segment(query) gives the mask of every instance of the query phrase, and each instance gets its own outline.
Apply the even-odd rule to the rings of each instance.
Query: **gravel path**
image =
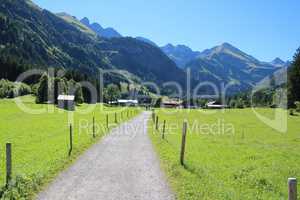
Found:
[[[43,192],[38,195],[37,200],[116,200],[171,200],[175,199],[166,182],[164,175],[161,171],[159,166],[159,162],[153,148],[147,133],[147,121],[150,115],[150,112],[145,112],[129,122],[122,124],[90,149],[76,161],[74,165],[60,174],[56,180]]]

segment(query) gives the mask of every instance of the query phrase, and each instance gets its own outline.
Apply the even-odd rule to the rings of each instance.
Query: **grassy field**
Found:
[[[239,199],[248,200],[261,199],[266,200],[283,199],[287,199],[287,179],[290,177],[296,177],[300,178],[300,116],[288,116],[288,131],[285,133],[281,133],[261,122],[250,109],[234,109],[223,111],[220,110],[213,114],[208,114],[209,110],[200,112],[196,110],[189,111],[179,111],[168,114],[168,110],[157,110],[155,111],[159,118],[159,131],[155,131],[153,126],[152,119],[149,125],[149,133],[160,158],[162,167],[164,169],[172,187],[178,198],[184,200],[209,200]],[[181,143],[181,136],[182,124],[185,119],[189,121],[189,126],[186,145],[185,168],[179,164],[179,155]],[[271,118],[276,110],[262,108],[257,110],[259,113]],[[165,141],[161,137],[162,123],[163,119],[167,121]],[[225,126],[225,131],[218,131],[218,123]],[[210,131],[208,127],[213,127]],[[287,112],[282,110],[279,112]],[[198,127],[194,125],[198,123]]]
[[[69,144],[69,125],[68,116],[69,112],[60,110],[50,104],[51,112],[42,114],[29,114],[24,112],[19,109],[13,100],[0,100],[0,171],[0,200],[1,198],[1,188],[5,183],[5,143],[12,142],[13,182],[14,187],[10,190],[10,194],[4,194],[8,196],[12,195],[17,199],[21,198],[18,194],[22,194],[26,199],[39,190],[41,185],[44,185],[60,171],[68,165],[81,153],[100,138],[108,132],[106,125],[106,115],[109,114],[109,123],[111,127],[116,126],[115,121],[115,114],[117,112],[118,122],[127,120],[137,114],[138,110],[134,108],[127,108],[120,110],[120,108],[107,107],[97,104],[96,108],[91,112],[87,114],[80,113],[89,106],[84,104],[76,108],[74,114],[73,131],[74,137],[73,152],[71,157],[68,156]],[[27,96],[21,98],[27,107],[34,109],[46,108],[50,105],[38,105],[34,103],[33,97]],[[97,138],[93,138],[92,123],[95,115],[95,130]],[[121,118],[121,111],[122,113],[123,118]]]

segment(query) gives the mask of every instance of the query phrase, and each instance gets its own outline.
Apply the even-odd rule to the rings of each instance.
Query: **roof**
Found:
[[[215,108],[219,108],[228,107],[225,105],[207,105],[207,107]]]
[[[73,95],[59,95],[57,99],[58,100],[73,101],[75,100],[75,96]]]
[[[214,108],[218,108],[227,107],[227,105],[217,104],[217,102],[216,101],[213,101],[209,102],[206,104],[208,108],[209,107]]]
[[[207,103],[208,107],[210,105],[215,105],[216,101],[212,101]]]
[[[127,103],[138,104],[138,100],[128,100],[124,99],[120,99],[116,102],[121,103]]]
[[[163,101],[162,104],[169,105],[181,105],[182,103],[182,102],[171,100],[167,101]]]

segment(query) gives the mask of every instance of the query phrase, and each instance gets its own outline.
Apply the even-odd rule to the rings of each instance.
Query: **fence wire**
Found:
[[[74,157],[107,133],[114,127],[123,122],[129,120],[133,117],[138,114],[138,109],[127,108],[120,111],[116,110],[105,112],[97,112],[87,115],[74,115],[74,122],[72,125],[72,142],[73,150],[70,158],[68,154],[70,150],[70,124],[68,124],[67,120],[57,120],[53,123],[49,122],[48,127],[40,127],[45,124],[39,124],[37,120],[34,126],[29,130],[19,135],[12,135],[5,138],[0,138],[0,187],[4,186],[6,182],[6,167],[5,142],[11,142],[12,146],[12,179],[14,180],[18,177],[27,177],[31,179],[38,178],[43,179],[54,174],[72,161]],[[86,126],[80,125],[84,122]],[[53,116],[49,118],[55,119],[55,117]],[[114,119],[116,115],[117,120]]]

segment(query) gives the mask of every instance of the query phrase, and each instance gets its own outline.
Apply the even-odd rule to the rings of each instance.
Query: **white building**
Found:
[[[137,106],[139,102],[137,101],[139,100],[125,99],[119,99],[119,100],[112,102],[108,102],[111,104],[116,104],[122,106]]]
[[[212,102],[208,102],[206,105],[207,108],[212,109],[223,109],[229,107],[226,105],[220,104],[215,101],[210,101]]]

